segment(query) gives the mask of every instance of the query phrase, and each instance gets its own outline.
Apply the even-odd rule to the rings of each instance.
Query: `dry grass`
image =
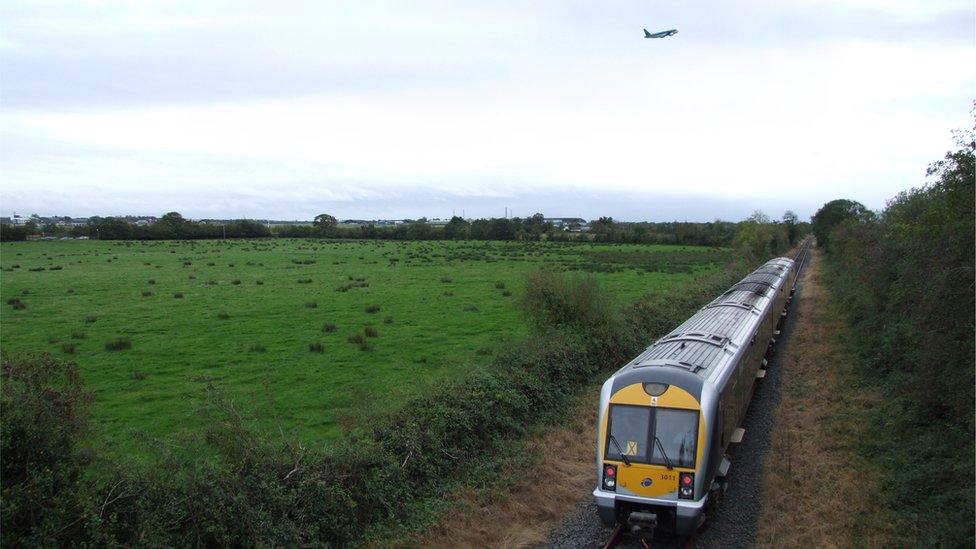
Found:
[[[584,494],[588,494],[594,485],[595,472],[593,444],[596,437],[595,427],[599,393],[596,389],[581,402],[569,425],[533,437],[527,442],[526,452],[540,456],[526,479],[485,494],[479,494],[472,490],[459,491],[451,496],[453,510],[445,514],[440,523],[412,539],[407,546],[438,547],[492,547],[511,548],[534,547],[544,544],[551,530],[560,524]]]
[[[777,547],[879,547],[899,544],[889,518],[878,500],[878,473],[856,450],[857,442],[867,428],[864,419],[867,410],[878,404],[882,396],[851,386],[851,364],[837,340],[837,333],[845,329],[844,322],[829,310],[828,299],[822,288],[819,253],[815,253],[802,276],[804,285],[788,350],[781,363],[783,372],[780,403],[771,435],[771,449],[766,461],[763,485],[763,507],[758,521],[757,546]]]

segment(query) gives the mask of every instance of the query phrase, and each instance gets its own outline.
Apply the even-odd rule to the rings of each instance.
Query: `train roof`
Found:
[[[684,377],[692,375],[703,381],[716,377],[738,353],[740,348],[747,346],[764,310],[770,306],[779,288],[786,283],[793,261],[787,258],[776,258],[761,266],[706,305],[675,329],[657,341],[615,374],[652,374],[656,377],[666,372]]]

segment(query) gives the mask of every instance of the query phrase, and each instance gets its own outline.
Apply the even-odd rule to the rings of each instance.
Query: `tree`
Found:
[[[787,210],[783,215],[782,219],[786,229],[786,234],[788,242],[792,245],[796,240],[799,235],[797,226],[798,216],[793,211]]]
[[[331,215],[323,213],[316,216],[313,221],[313,227],[316,233],[322,236],[334,234],[338,224],[336,218]]]
[[[829,249],[829,240],[831,231],[837,226],[846,220],[861,221],[868,220],[873,214],[862,204],[856,201],[845,199],[838,199],[829,202],[819,209],[812,218],[812,230],[820,246]]]
[[[468,231],[470,223],[458,216],[453,216],[446,226],[444,228],[444,234],[445,238],[455,240],[466,239],[468,236]]]

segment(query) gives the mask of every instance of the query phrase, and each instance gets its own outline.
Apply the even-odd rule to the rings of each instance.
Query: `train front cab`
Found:
[[[703,508],[708,498],[700,472],[706,445],[706,425],[700,404],[691,393],[673,384],[638,382],[623,387],[602,401],[607,403],[601,414],[600,440],[598,445],[599,483],[594,492],[601,520],[610,527],[618,523],[628,524],[629,519],[653,514],[656,519],[655,530],[681,536],[691,535],[699,525]]]

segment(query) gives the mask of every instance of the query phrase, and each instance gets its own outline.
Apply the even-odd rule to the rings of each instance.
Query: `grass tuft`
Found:
[[[176,299],[180,299],[184,298],[184,294],[181,292],[177,292],[172,296]]]
[[[370,314],[377,313],[381,310],[379,305],[373,304],[374,305],[370,305],[365,308],[365,312]]]
[[[325,323],[322,328],[322,331],[327,333],[331,333],[337,331],[337,325],[333,323],[329,322],[331,323]]]
[[[104,346],[105,350],[110,351],[115,351],[131,349],[132,343],[130,339],[126,338],[117,338],[106,342]]]
[[[323,344],[318,342],[314,342],[308,344],[309,351],[318,353],[322,353],[326,350]]]
[[[305,302],[304,307],[309,308],[317,308],[317,302],[313,301],[308,301],[310,302]]]
[[[368,338],[378,338],[379,334],[378,330],[374,327],[370,326],[364,327],[364,335]]]
[[[266,347],[261,344],[257,343],[255,343],[250,346],[248,350],[253,353],[255,352],[262,353],[267,351]]]

